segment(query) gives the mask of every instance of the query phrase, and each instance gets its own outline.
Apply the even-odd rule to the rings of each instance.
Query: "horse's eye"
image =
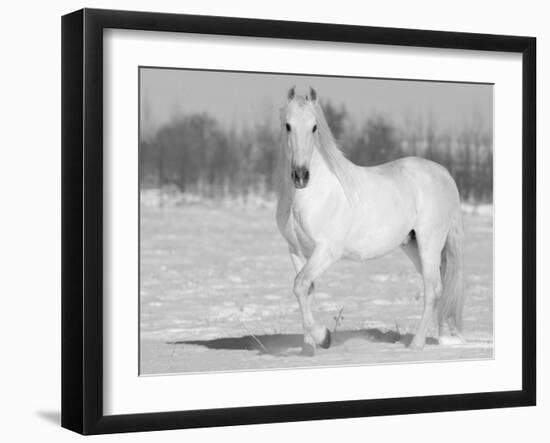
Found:
[[[287,132],[290,132],[291,131],[291,127],[289,123],[286,123],[286,128]]]
[[[317,125],[314,125],[312,129],[313,134],[315,131],[316,133],[317,127]]]

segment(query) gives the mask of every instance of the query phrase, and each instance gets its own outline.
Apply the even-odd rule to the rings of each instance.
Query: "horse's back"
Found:
[[[453,201],[459,198],[456,183],[447,169],[440,164],[430,160],[418,157],[405,157],[400,159],[389,162],[374,167],[366,168],[372,172],[377,172],[383,175],[390,176],[395,180],[405,185],[410,186],[418,192],[429,194],[445,193],[447,197],[451,197]]]
[[[412,156],[405,157],[368,168],[366,168],[373,171],[377,169],[384,173],[393,174],[401,174],[406,173],[413,176],[426,175],[430,177],[443,176],[448,179],[454,184],[454,181],[448,170],[442,165],[434,161],[420,157]]]

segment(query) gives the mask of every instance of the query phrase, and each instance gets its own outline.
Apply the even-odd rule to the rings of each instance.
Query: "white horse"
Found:
[[[299,303],[304,333],[304,353],[313,354],[316,345],[328,349],[331,341],[329,330],[315,322],[311,307],[315,280],[334,263],[342,258],[362,261],[379,257],[399,247],[405,252],[423,278],[424,290],[424,307],[419,326],[409,347],[422,348],[425,343],[427,329],[435,311],[437,315],[437,328],[440,343],[462,343],[462,311],[464,299],[462,246],[463,230],[459,193],[452,177],[444,167],[431,161],[415,157],[408,157],[373,167],[360,167],[347,160],[335,142],[313,88],[305,97],[297,96],[293,87],[289,92],[286,106],[282,110],[282,128],[285,134],[285,159],[277,209],[277,224],[288,245],[291,258],[297,274],[293,289]]]

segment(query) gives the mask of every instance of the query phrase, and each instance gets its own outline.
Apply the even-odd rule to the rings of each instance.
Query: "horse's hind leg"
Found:
[[[440,273],[441,257],[441,252],[443,248],[445,237],[444,235],[431,234],[428,238],[417,238],[424,286],[424,307],[422,316],[416,333],[410,345],[411,348],[420,349],[424,347],[428,327],[432,319],[438,294],[441,290],[441,277]]]

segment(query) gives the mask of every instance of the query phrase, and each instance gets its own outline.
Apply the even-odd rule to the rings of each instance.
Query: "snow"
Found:
[[[343,261],[336,264],[316,282],[314,309],[316,318],[334,332],[332,347],[309,357],[299,354],[302,341],[299,308],[291,290],[294,274],[285,243],[276,228],[273,206],[265,202],[233,205],[226,201],[218,203],[176,193],[161,205],[151,195],[155,190],[142,193],[141,222],[141,352],[140,371],[144,374],[296,367],[489,358],[493,356],[492,209],[465,207],[465,273],[467,297],[464,314],[467,345],[440,345],[432,338],[421,352],[405,348],[415,330],[422,308],[422,281],[402,251],[395,251],[382,258],[361,264]]]

